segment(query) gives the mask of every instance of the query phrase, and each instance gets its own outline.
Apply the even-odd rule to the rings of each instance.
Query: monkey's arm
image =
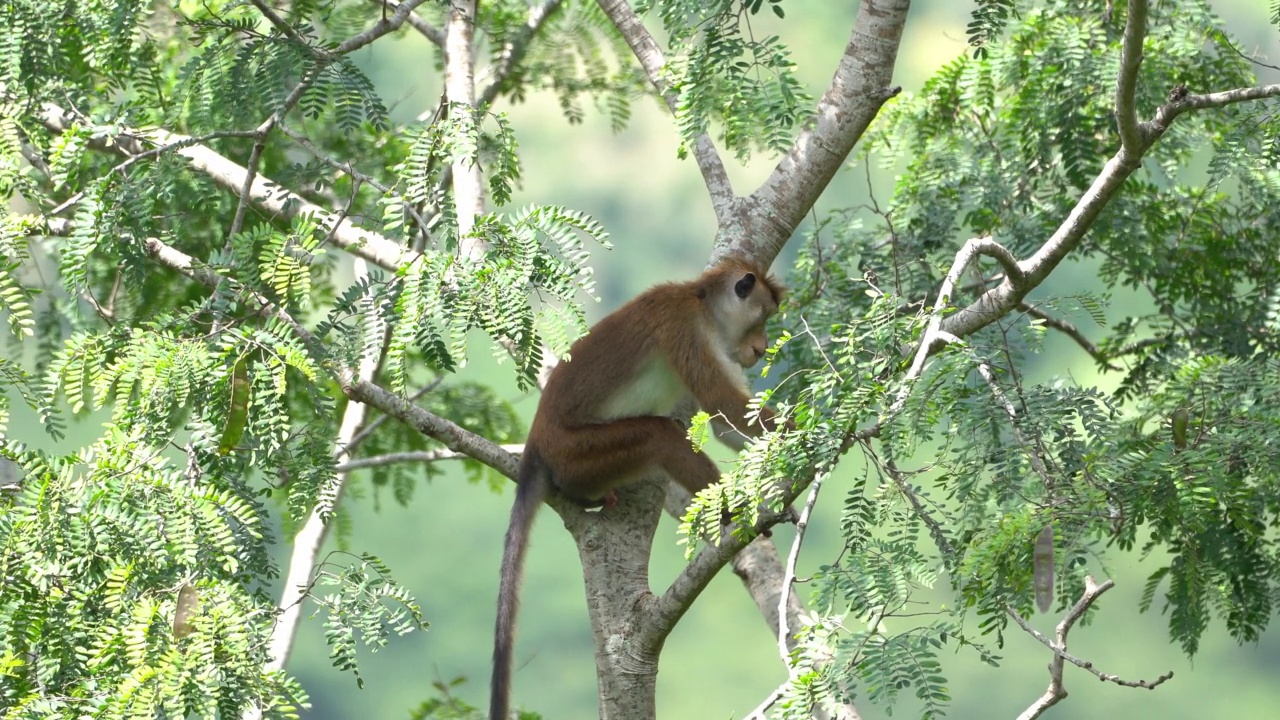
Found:
[[[750,397],[742,370],[726,356],[717,350],[704,334],[687,338],[675,348],[671,359],[687,388],[700,408],[711,415],[717,435],[731,447],[741,450],[747,437],[758,437],[765,430],[773,430],[776,413],[765,407],[760,408],[759,421],[750,423],[746,419]]]

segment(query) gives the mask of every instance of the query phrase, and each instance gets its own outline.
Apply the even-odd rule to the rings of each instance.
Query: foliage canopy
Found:
[[[295,715],[308,696],[268,653],[276,616],[273,512],[290,534],[316,512],[353,537],[339,514],[340,464],[349,454],[448,453],[455,446],[405,422],[370,423],[359,439],[335,448],[361,359],[378,358],[373,385],[494,444],[522,437],[514,410],[489,387],[455,377],[469,355],[487,346],[523,389],[586,328],[578,301],[594,291],[588,258],[609,236],[597,220],[561,205],[508,206],[522,173],[515,129],[498,102],[550,90],[571,123],[594,101],[621,128],[646,83],[601,3],[482,1],[476,23],[492,71],[475,104],[445,101],[410,124],[393,124],[384,98],[350,53],[406,27],[411,13],[429,28],[448,24],[448,3],[305,0],[275,11],[262,2],[48,3],[0,0],[0,175],[0,303],[13,351],[0,359],[0,459],[17,465],[21,478],[0,488],[0,718]],[[975,51],[944,66],[916,96],[892,100],[863,139],[856,161],[899,171],[888,202],[830,212],[805,231],[770,364],[784,379],[765,393],[801,430],[752,445],[729,481],[696,498],[683,526],[691,541],[718,541],[723,507],[741,508],[739,532],[758,520],[759,498],[780,506],[796,494],[791,478],[826,480],[852,448],[865,460],[866,476],[842,500],[843,551],[812,580],[813,623],[803,629],[777,713],[811,718],[815,706],[864,699],[889,706],[906,691],[938,718],[953,696],[939,654],[955,645],[997,664],[1004,637],[1051,587],[1058,612],[1069,612],[1116,550],[1162,556],[1141,603],[1167,612],[1170,638],[1191,656],[1215,619],[1242,643],[1258,639],[1280,600],[1280,360],[1280,125],[1275,98],[1186,114],[1168,127],[1097,215],[1071,258],[1096,271],[1099,287],[1035,298],[936,353],[921,374],[908,370],[930,327],[1006,280],[1008,266],[975,264],[935,312],[933,302],[964,239],[992,237],[1017,259],[1033,256],[1093,190],[1118,145],[1115,99],[1127,19],[1125,2],[1106,14],[1083,0],[978,2],[968,32]],[[738,158],[783,153],[815,115],[783,41],[753,32],[752,17],[795,11],[782,0],[645,0],[669,42],[660,80],[686,153],[708,132]],[[1254,86],[1253,71],[1202,0],[1151,7],[1135,104],[1145,112],[1188,93]],[[316,564],[307,593],[322,614],[334,665],[358,675],[355,650],[427,626],[416,602],[377,556],[340,552]],[[1030,381],[1049,333],[1061,330],[1122,380],[1114,393],[1068,380]],[[9,433],[9,402],[28,404],[50,437],[62,439],[68,413],[102,420],[102,434],[84,449],[35,451]],[[377,464],[371,480],[407,504],[431,462]],[[457,173],[480,166],[490,210],[472,218],[453,193]],[[417,717],[468,717],[473,710],[441,685]],[[924,622],[903,616],[924,590],[941,585],[954,599]],[[1107,335],[1091,344],[1062,315],[1092,317]],[[1111,294],[1141,297],[1138,311],[1111,322]],[[499,483],[502,466],[466,459],[471,479]]]

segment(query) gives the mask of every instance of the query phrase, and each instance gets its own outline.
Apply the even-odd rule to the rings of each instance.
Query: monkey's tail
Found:
[[[519,469],[518,484],[504,547],[497,612],[489,720],[507,720],[512,669],[512,660],[515,625],[518,608],[518,596],[530,531],[536,514],[546,494],[549,482],[548,469],[532,447],[527,447]]]

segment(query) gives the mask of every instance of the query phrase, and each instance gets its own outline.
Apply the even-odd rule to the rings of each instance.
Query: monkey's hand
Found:
[[[727,526],[733,525],[734,521],[732,511],[728,510],[724,510],[721,514],[721,519],[722,525]],[[771,528],[765,527],[759,534],[764,537],[771,538],[772,534]],[[795,515],[794,511],[788,508],[792,517],[790,522],[794,522]],[[784,520],[786,523],[788,520]]]
[[[766,513],[762,510],[762,516],[771,520],[770,525],[762,529],[759,534],[764,537],[769,538],[773,537],[771,527],[775,524],[796,524],[799,519],[799,515],[793,506],[789,506],[769,518]],[[721,516],[722,525],[733,525],[733,515],[731,510],[723,510]]]

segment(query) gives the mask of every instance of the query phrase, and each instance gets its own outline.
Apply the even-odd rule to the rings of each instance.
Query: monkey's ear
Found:
[[[756,282],[756,278],[755,274],[748,272],[740,279],[735,283],[735,292],[738,298],[743,299],[747,298],[751,294]]]

